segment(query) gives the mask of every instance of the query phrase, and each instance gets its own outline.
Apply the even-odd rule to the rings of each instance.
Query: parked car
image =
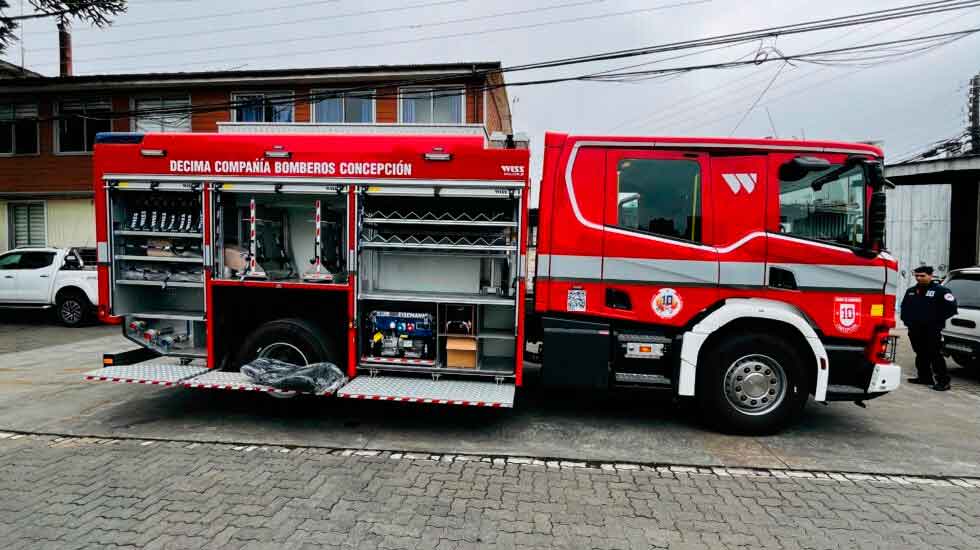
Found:
[[[60,322],[69,327],[79,326],[94,317],[98,301],[98,280],[94,248],[69,248],[23,247],[0,254],[0,309],[54,309]]]
[[[980,266],[951,271],[943,282],[952,292],[956,298],[958,307],[958,314],[951,318],[943,332],[944,339],[943,352],[961,366],[975,367],[980,366],[980,320]]]

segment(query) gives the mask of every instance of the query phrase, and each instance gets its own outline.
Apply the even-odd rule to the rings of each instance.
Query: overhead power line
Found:
[[[370,29],[347,31],[330,34],[315,34],[270,40],[235,42],[213,46],[178,49],[171,48],[149,52],[86,58],[75,54],[76,61],[86,63],[124,59],[135,59],[165,55],[174,55],[203,52],[302,42],[308,43],[312,40],[323,40],[348,36],[359,36],[405,30],[412,30],[480,21],[515,15],[530,15],[536,13],[580,7],[607,1],[605,0],[581,0],[577,2],[568,2],[546,6],[500,12],[421,23],[405,23]],[[220,32],[267,28],[336,18],[332,16],[324,16],[265,24],[249,25],[221,29]],[[98,45],[141,43],[147,40],[176,38],[200,35],[200,31],[189,33],[183,33],[172,35],[159,35],[150,37],[103,42]],[[416,8],[428,8],[450,3],[444,1],[412,6]],[[626,14],[631,15],[640,11],[646,11],[658,8],[643,8],[639,10],[630,10],[606,16]],[[712,0],[699,0],[693,3],[709,2]],[[549,22],[549,24],[558,24],[564,21]],[[495,30],[486,30],[481,32],[498,32]],[[59,48],[43,48],[47,50],[56,50]]]
[[[618,78],[629,78],[641,75],[649,77],[667,76],[708,69],[728,69],[757,64],[759,61],[742,59],[725,62],[635,71],[624,71],[616,72],[602,71],[570,76],[468,87],[468,91],[490,91],[502,88],[510,88],[553,84],[572,81],[599,81],[606,82]],[[937,47],[979,32],[980,27],[954,32],[895,40],[850,47],[808,52],[790,55],[782,54],[771,56],[764,62],[777,61],[806,63],[812,58],[826,63],[828,56],[846,61],[844,54],[876,51],[901,45],[921,45],[926,48]],[[158,115],[162,116],[195,112],[209,112],[251,105],[247,102],[231,102],[222,104],[183,108],[152,109],[115,113],[102,118],[123,118]],[[264,104],[279,105],[340,97],[353,91],[349,89],[313,93],[266,98]],[[377,99],[399,97],[398,91],[383,93],[365,93],[361,96]],[[465,89],[461,91],[432,92],[434,97],[452,97],[468,93]],[[904,56],[907,50],[895,51],[894,56]]]
[[[292,57],[325,54],[374,48],[396,46],[441,40],[471,38],[475,36],[504,32],[523,31],[552,26],[586,22],[690,6],[708,3],[713,0],[686,0],[684,1],[606,13],[573,17],[548,21],[456,32],[438,35],[343,46],[295,52]],[[236,58],[181,61],[181,66],[217,65],[240,61]],[[75,57],[75,63],[81,63],[99,61],[110,61],[144,56],[127,54],[122,56],[109,56],[87,59]],[[242,43],[238,46],[251,46],[266,45],[296,41],[289,39]],[[269,59],[281,59],[284,54],[278,53],[247,56],[250,61]],[[301,40],[306,42],[322,38],[331,38],[352,33],[304,36]],[[199,51],[224,50],[227,46],[187,49],[181,53],[190,53]],[[172,63],[150,65],[140,64],[141,68],[152,68],[171,67]],[[401,29],[405,26],[395,28],[370,30],[365,33],[371,33]],[[161,55],[169,52],[159,51],[145,55]],[[430,25],[425,23],[414,26],[425,27]],[[590,1],[577,4],[581,5],[595,3]]]
[[[700,100],[687,109],[662,114],[656,113],[644,119],[640,124],[647,125],[652,124],[684,127],[685,123],[701,118],[708,113],[718,113],[717,98],[706,101]],[[762,106],[766,106],[784,98],[836,81],[846,78],[867,68],[860,69],[821,80],[813,84],[795,88],[791,91],[769,99]],[[740,90],[748,88],[753,84],[763,81],[754,79],[748,83],[744,77],[719,86],[705,95],[712,96],[734,85],[739,85]],[[789,84],[807,79],[827,70],[829,67],[823,67],[798,76],[786,82],[773,86],[773,90],[784,88]],[[915,20],[905,20],[900,23],[881,30],[866,37],[868,40],[887,35],[901,27],[911,24]],[[945,25],[963,16],[958,13],[919,30],[919,32],[927,32]],[[708,122],[703,122],[691,128],[698,128],[733,117],[738,113],[733,111],[721,116],[715,117]],[[732,110],[749,97],[746,93],[744,97],[740,97],[726,102]],[[820,43],[817,47],[836,42],[846,37],[840,36]],[[716,104],[709,109],[703,108],[710,104]],[[694,100],[704,96],[693,95]]]
[[[255,8],[205,14],[199,14],[191,16],[173,17],[120,23],[112,25],[117,28],[150,25],[156,25],[164,23],[183,22],[188,22],[206,20],[218,17],[226,17],[264,12],[278,11],[283,10],[291,10],[299,8],[327,4],[336,3],[340,0],[316,0],[278,6],[264,6],[260,8]],[[50,33],[47,31],[33,31],[33,32],[24,33],[29,36],[34,35],[45,35]],[[453,0],[453,3],[467,2],[471,0]],[[74,31],[87,30],[83,28]]]
[[[391,7],[357,11],[273,22],[264,22],[239,26],[224,26],[207,31],[207,36],[247,30],[261,30],[283,26],[314,22],[328,21],[368,15],[378,15],[440,7],[470,1],[468,0],[439,0],[430,2]],[[192,31],[143,36],[133,38],[73,44],[73,48],[83,48],[89,46],[103,46],[125,44],[141,44],[157,40],[170,40],[187,37],[200,37],[202,33],[201,29]],[[307,36],[282,40],[258,42],[254,41],[241,43],[224,44],[211,48],[195,48],[183,50],[167,50],[114,57],[109,58],[116,59],[188,52],[232,48],[237,46],[260,45],[308,40],[312,38]],[[442,24],[446,23],[405,24],[397,26],[325,35],[323,37],[338,37]],[[584,5],[606,0],[589,0],[571,4],[562,5],[546,8],[551,9]],[[34,52],[59,50],[57,47],[33,48]],[[522,10],[514,13],[527,13],[544,10],[544,7],[530,10]],[[481,17],[460,19],[464,21],[481,19]],[[94,58],[87,61],[99,60],[99,58]]]

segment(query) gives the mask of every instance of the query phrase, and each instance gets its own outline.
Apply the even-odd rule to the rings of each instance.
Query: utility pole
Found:
[[[971,150],[971,154],[980,154],[980,73],[972,78],[969,94],[969,126],[968,130],[970,138]]]

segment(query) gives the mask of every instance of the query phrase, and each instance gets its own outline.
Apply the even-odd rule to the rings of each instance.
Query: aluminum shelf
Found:
[[[114,259],[118,260],[135,261],[160,262],[169,263],[184,263],[203,264],[204,262],[203,257],[183,257],[175,256],[171,257],[161,256],[148,256],[126,255],[115,255]]]
[[[471,251],[504,252],[513,252],[517,250],[516,245],[465,245],[406,243],[378,243],[365,241],[361,241],[360,246],[362,248],[406,249],[419,250],[448,250]]]
[[[410,292],[392,291],[361,292],[358,299],[367,300],[382,300],[412,302],[447,303],[502,305],[515,305],[515,298],[502,297],[493,295],[486,295],[463,293],[428,292],[416,291]]]
[[[116,279],[116,284],[136,286],[151,286],[162,287],[189,288],[204,288],[204,283],[177,281],[167,281],[135,280]]]
[[[123,315],[134,317],[153,319],[186,320],[199,321],[205,321],[205,316],[203,312],[194,312],[171,310],[158,310],[154,311],[127,313]]]
[[[516,336],[512,330],[500,330],[484,329],[479,331],[476,337],[479,339],[503,339],[512,340],[516,338]]]
[[[151,231],[129,230],[117,230],[113,233],[118,236],[160,237],[183,238],[196,238],[200,239],[204,236],[200,233],[173,232],[165,231]]]
[[[513,369],[508,369],[500,364],[479,364],[474,368],[467,368],[447,367],[441,364],[436,364],[430,367],[422,366],[415,366],[404,364],[391,364],[365,361],[358,363],[358,370],[370,372],[371,371],[422,374],[435,374],[445,376],[455,376],[511,379],[515,377]],[[508,364],[512,367],[513,361]]]
[[[384,224],[415,225],[444,226],[457,226],[461,224],[470,227],[480,227],[509,228],[517,226],[516,222],[502,221],[476,221],[454,220],[407,219],[370,217],[362,220],[364,224],[373,224],[380,225]]]

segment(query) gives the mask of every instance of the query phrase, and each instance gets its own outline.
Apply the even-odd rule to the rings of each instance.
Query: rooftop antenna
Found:
[[[778,139],[778,131],[777,131],[770,111],[768,107],[765,107],[765,109],[774,137]]]

